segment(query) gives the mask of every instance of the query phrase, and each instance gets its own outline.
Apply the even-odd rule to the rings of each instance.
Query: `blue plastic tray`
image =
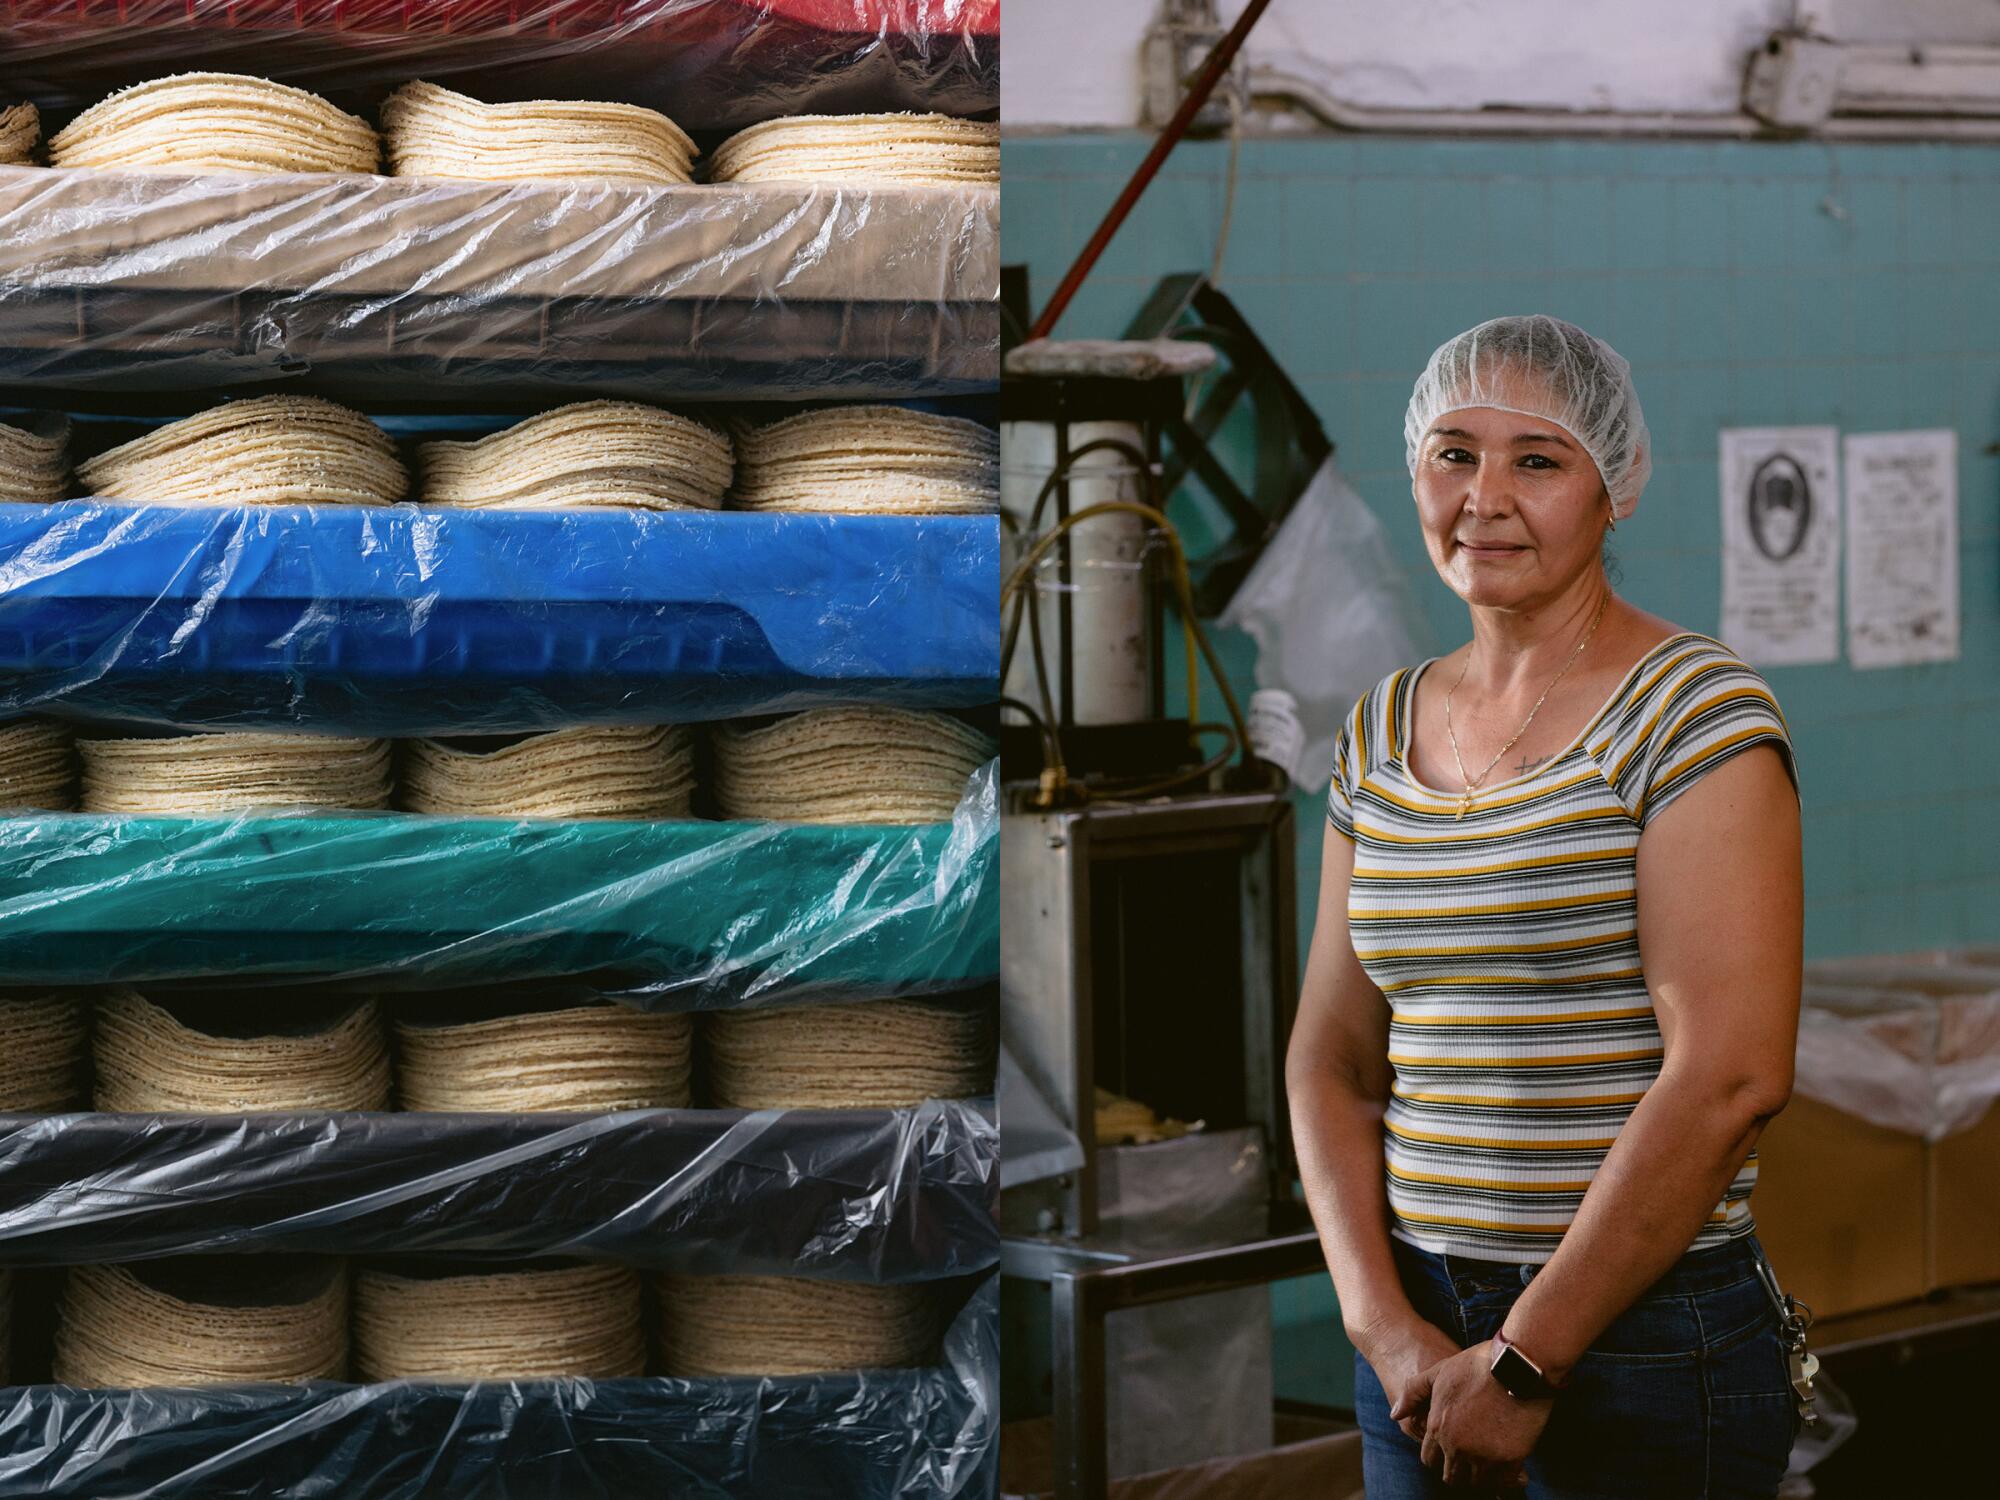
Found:
[[[43,506],[0,505],[0,718],[40,711],[186,727],[329,727],[385,735],[527,731],[580,722],[688,721],[862,700],[948,708],[989,702],[998,694],[998,519],[577,511],[561,513],[312,507],[187,509],[76,501]]]

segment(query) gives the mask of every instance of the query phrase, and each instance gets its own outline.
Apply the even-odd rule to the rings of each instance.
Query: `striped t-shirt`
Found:
[[[1763,679],[1714,639],[1682,632],[1649,650],[1567,749],[1530,774],[1484,787],[1461,821],[1458,796],[1424,787],[1410,775],[1405,751],[1418,668],[1395,672],[1363,697],[1337,738],[1328,819],[1356,845],[1349,911],[1353,948],[1391,1007],[1389,1052],[1395,1079],[1384,1119],[1392,1233],[1427,1250],[1505,1261],[1547,1261],[1619,1130],[1662,1066],[1663,1044],[1642,968],[1637,932],[1636,853],[1643,828],[1702,775],[1754,744],[1775,744],[1796,781],[1783,716]],[[1752,1232],[1753,1153],[1694,1242],[1698,1249]]]

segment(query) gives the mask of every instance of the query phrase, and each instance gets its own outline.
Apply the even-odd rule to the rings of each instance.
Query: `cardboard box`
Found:
[[[1926,1145],[1920,1137],[1886,1129],[1812,1099],[1795,1095],[1790,1105],[1766,1129],[1759,1143],[1759,1180],[1751,1203],[1759,1236],[1782,1286],[1823,1318],[1920,1298],[1929,1288],[1926,1258]]]
[[[1948,1133],[1929,1146],[1927,1192],[1930,1221],[1930,1286],[1935,1289],[2000,1282],[2000,1104],[1991,1104],[1973,1127]],[[1939,1072],[1946,1085],[1973,1099],[1986,1097],[2000,1071],[2000,994],[1961,992],[1940,999]]]
[[[1973,1129],[1945,1137],[1928,1148],[1929,1286],[1934,1289],[2000,1282],[2000,1105],[1995,1105]]]
[[[1808,1022],[1836,1015],[1840,1048],[1811,1047],[1813,1027],[1802,1025],[1801,1083],[1811,1054],[1817,1084],[1876,1121],[1874,1127],[1852,1117],[1829,1138],[1828,1152],[1850,1149],[1856,1133],[1899,1121],[1911,1145],[1923,1136],[1921,1184],[1881,1181],[1882,1237],[1906,1232],[1908,1204],[1921,1207],[1924,1291],[2000,1282],[2000,1106],[1992,1102],[2000,1087],[2000,971],[1966,961],[1975,953],[1963,949],[1948,954],[1832,960],[1808,966]],[[1854,1274],[1823,1275],[1829,1244],[1856,1206],[1846,1198],[1818,1207],[1798,1196],[1808,1190],[1826,1191],[1825,1174],[1797,1148],[1801,1131],[1797,1125],[1782,1133],[1776,1147],[1787,1156],[1780,1180],[1767,1189],[1762,1176],[1753,1205],[1761,1227],[1775,1213],[1780,1233],[1808,1273],[1832,1288],[1837,1306],[1863,1295]],[[1879,1139],[1873,1152],[1863,1149],[1857,1162],[1892,1164],[1897,1154]],[[1791,1275],[1765,1232],[1782,1281]],[[1832,1215],[1814,1238],[1812,1214]],[[1885,1292],[1867,1305],[1894,1301]]]
[[[1360,1431],[1302,1418],[1279,1416],[1275,1422],[1276,1446],[1261,1453],[1213,1460],[1110,1482],[1108,1500],[1297,1500],[1308,1495],[1315,1500],[1364,1500]],[[1053,1493],[1052,1421],[1046,1417],[1006,1424],[1002,1429],[1000,1500],[1049,1500]]]

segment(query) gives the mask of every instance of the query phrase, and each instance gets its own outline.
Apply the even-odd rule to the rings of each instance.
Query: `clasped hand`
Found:
[[[1435,1361],[1409,1378],[1392,1403],[1391,1416],[1408,1436],[1421,1444],[1423,1463],[1439,1471],[1448,1486],[1515,1488],[1526,1482],[1524,1465],[1552,1412],[1553,1400],[1521,1400],[1509,1394],[1489,1372],[1497,1351],[1489,1340]]]

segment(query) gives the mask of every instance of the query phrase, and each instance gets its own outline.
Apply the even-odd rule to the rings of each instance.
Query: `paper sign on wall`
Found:
[[[1838,485],[1838,431],[1830,426],[1723,430],[1719,436],[1723,550],[1722,639],[1749,663],[1777,665],[1837,661],[1839,652],[1840,497]]]
[[[1956,659],[1959,653],[1958,524],[1956,432],[1946,429],[1848,435],[1842,453],[1846,491],[1848,656],[1854,667],[1885,667]]]

